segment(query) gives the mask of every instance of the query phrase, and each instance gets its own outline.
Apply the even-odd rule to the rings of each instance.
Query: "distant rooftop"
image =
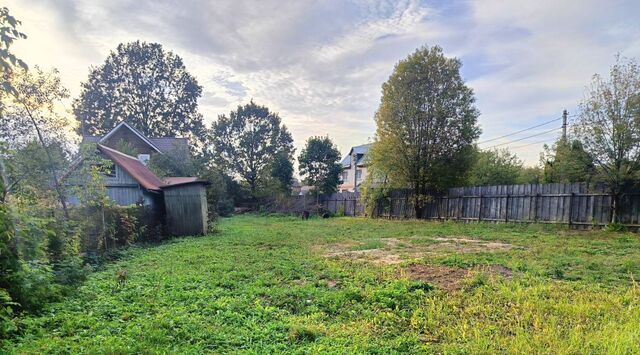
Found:
[[[368,152],[372,144],[368,143],[369,144],[365,144],[352,147],[347,155],[341,162],[343,168],[351,167],[351,160],[354,153],[357,156],[356,165],[364,165],[366,155]]]

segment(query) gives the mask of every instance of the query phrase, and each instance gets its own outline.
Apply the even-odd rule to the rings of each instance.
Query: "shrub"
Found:
[[[17,328],[14,316],[13,307],[18,305],[14,302],[8,292],[4,289],[0,288],[0,339],[6,338],[13,334],[17,329]]]

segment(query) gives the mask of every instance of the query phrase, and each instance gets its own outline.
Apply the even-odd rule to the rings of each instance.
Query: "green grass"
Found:
[[[41,315],[24,318],[21,322],[22,334],[4,345],[7,353],[204,353],[211,352],[286,353],[388,353],[411,352],[442,353],[548,352],[559,353],[640,353],[640,291],[633,280],[640,277],[640,238],[636,234],[605,232],[579,232],[539,225],[460,224],[416,221],[394,221],[347,218],[301,220],[285,217],[262,217],[245,215],[222,220],[217,234],[204,237],[179,239],[159,246],[130,248],[121,260],[92,275],[74,297],[48,307]],[[463,267],[500,264],[514,271],[512,279],[479,273],[469,278],[461,291],[445,292],[426,282],[412,279],[399,271],[411,264],[430,264]],[[408,257],[410,250],[438,246],[437,237],[451,236],[513,244],[514,248],[504,251],[475,250],[463,253],[445,248]],[[390,265],[337,256],[325,257],[326,250],[333,250],[341,245],[347,254],[375,250],[399,251],[407,261]],[[116,274],[123,269],[127,270],[127,281],[119,283]],[[390,237],[400,242],[395,246],[389,244]]]

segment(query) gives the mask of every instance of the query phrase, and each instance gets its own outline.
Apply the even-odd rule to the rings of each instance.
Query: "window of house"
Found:
[[[103,170],[106,177],[109,177],[113,178],[117,177],[115,164],[107,164],[109,165],[102,166],[102,170]]]
[[[361,169],[357,169],[356,172],[356,181],[358,181],[362,179],[362,171]]]
[[[115,164],[111,163],[107,164],[96,164],[92,166],[97,167],[100,173],[104,174],[105,177],[113,178],[117,177],[116,168]]]
[[[346,171],[342,172],[341,180],[342,182],[346,182],[348,178],[348,173],[349,172]]]

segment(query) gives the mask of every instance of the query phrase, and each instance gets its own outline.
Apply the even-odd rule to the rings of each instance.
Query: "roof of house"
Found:
[[[140,161],[136,158],[100,144],[97,145],[98,150],[104,154],[116,164],[119,166],[135,179],[141,186],[148,190],[158,191],[167,184],[163,181],[150,170]]]
[[[139,160],[136,158],[100,144],[96,145],[100,151],[129,174],[144,188],[148,190],[158,191],[164,188],[194,183],[202,183],[207,184],[206,181],[200,180],[196,177],[167,177],[163,179],[160,178],[156,175]]]
[[[372,144],[370,142],[369,144],[365,144],[357,146],[352,147],[347,155],[341,162],[343,168],[347,168],[351,166],[351,160],[354,153],[357,157],[356,165],[363,165],[365,161],[366,154],[367,154]]]
[[[82,143],[99,143],[103,142],[114,132],[123,127],[128,128],[146,142],[153,148],[159,152],[165,153],[179,147],[188,147],[188,138],[170,137],[147,137],[139,131],[125,122],[121,122],[104,136],[83,136]]]
[[[166,185],[175,185],[189,183],[198,181],[200,180],[196,177],[166,177],[163,179]]]

